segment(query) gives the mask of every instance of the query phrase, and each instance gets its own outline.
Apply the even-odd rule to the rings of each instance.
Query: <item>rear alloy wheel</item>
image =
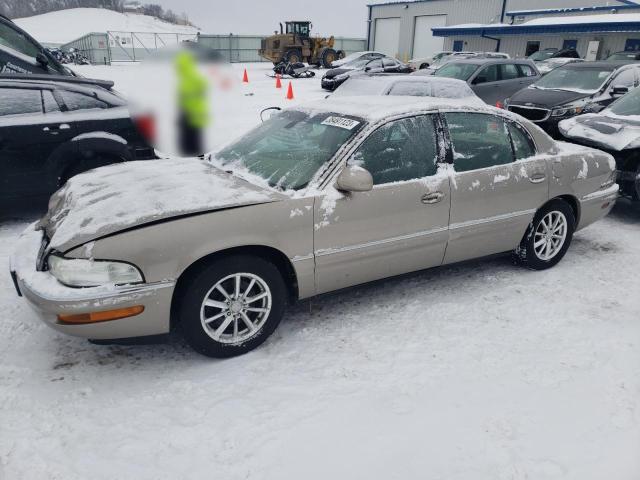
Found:
[[[188,287],[181,303],[180,318],[185,338],[195,350],[207,356],[219,358],[231,357],[245,353],[255,348],[265,341],[278,325],[284,313],[286,294],[286,288],[279,271],[273,264],[261,258],[245,256],[233,256],[214,262],[194,277]]]
[[[516,258],[522,264],[534,270],[543,270],[554,266],[563,258],[572,240],[573,233],[575,229],[575,216],[570,206],[562,200],[554,200],[538,212],[529,228],[516,252]]]

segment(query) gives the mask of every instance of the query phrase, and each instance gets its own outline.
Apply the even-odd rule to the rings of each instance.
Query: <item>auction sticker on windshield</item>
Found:
[[[323,125],[338,127],[348,130],[353,130],[360,122],[352,119],[341,117],[334,116],[330,116],[320,123]]]

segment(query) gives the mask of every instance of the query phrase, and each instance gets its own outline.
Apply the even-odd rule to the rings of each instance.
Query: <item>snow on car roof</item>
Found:
[[[417,111],[456,108],[460,108],[494,112],[495,108],[488,105],[470,105],[468,99],[455,99],[427,97],[384,96],[370,95],[368,96],[340,97],[333,100],[332,98],[310,102],[295,108],[299,110],[308,110],[328,112],[351,116],[359,117],[371,122],[383,119],[390,116]]]

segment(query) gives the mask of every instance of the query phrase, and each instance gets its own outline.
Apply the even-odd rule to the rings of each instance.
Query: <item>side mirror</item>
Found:
[[[622,96],[628,93],[629,91],[629,87],[620,85],[614,85],[611,92],[611,95],[615,97],[616,96]]]
[[[368,67],[368,66],[364,68],[364,72],[368,72],[371,71],[371,67]]]
[[[36,59],[37,63],[44,67],[47,67],[49,63],[49,61],[45,54],[41,52],[40,52],[36,55]]]
[[[279,107],[269,107],[264,109],[260,112],[260,118],[262,122],[264,122],[272,117],[277,111],[283,110]]]
[[[371,191],[373,187],[373,179],[371,174],[365,169],[359,166],[347,165],[337,178],[336,184],[336,188],[341,191],[348,192],[364,192]]]

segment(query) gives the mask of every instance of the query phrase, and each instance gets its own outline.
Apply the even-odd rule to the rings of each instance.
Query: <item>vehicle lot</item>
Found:
[[[640,362],[640,325],[637,320],[640,261],[640,208],[623,199],[609,217],[577,234],[565,259],[552,270],[529,273],[503,257],[451,266],[307,301],[293,307],[277,333],[263,347],[243,357],[216,362],[193,353],[177,335],[164,345],[103,347],[60,335],[41,324],[15,294],[8,272],[8,257],[16,237],[35,216],[29,212],[0,226],[0,311],[6,313],[0,327],[0,478],[117,478],[122,471],[135,478],[199,478],[215,474],[220,478],[405,478],[422,469],[432,478],[551,479],[634,478],[639,468],[640,384],[636,371]],[[210,141],[216,146],[258,124],[260,107],[289,104],[265,74],[269,65],[249,65],[250,85],[241,86],[226,97],[214,96],[215,122]],[[112,75],[123,93],[140,88],[131,82],[134,67],[82,67],[83,73],[101,77]],[[294,80],[296,103],[325,96],[316,79]]]

